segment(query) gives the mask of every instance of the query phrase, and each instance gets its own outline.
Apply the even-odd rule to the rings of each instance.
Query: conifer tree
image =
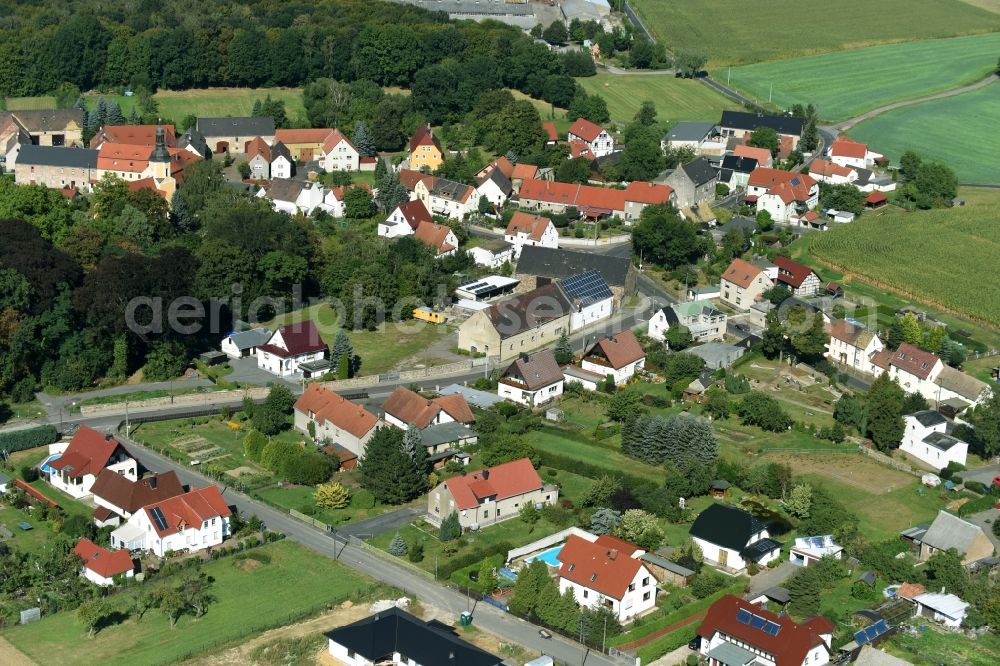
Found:
[[[877,449],[883,451],[899,447],[905,428],[902,417],[905,394],[897,382],[889,377],[888,373],[883,373],[872,383],[867,396],[865,407],[868,435]]]
[[[563,332],[560,336],[554,350],[556,361],[559,365],[563,365],[572,363],[574,356],[574,354],[570,340],[566,332]]]
[[[407,544],[400,534],[397,532],[391,541],[387,549],[389,553],[397,557],[401,557],[407,554],[408,550]]]
[[[125,118],[120,107],[116,101],[112,100],[107,106],[106,119],[106,124],[111,125],[121,125],[125,124]]]
[[[355,146],[362,157],[373,157],[376,153],[375,144],[368,126],[364,121],[358,120],[355,124],[354,133],[352,138]]]

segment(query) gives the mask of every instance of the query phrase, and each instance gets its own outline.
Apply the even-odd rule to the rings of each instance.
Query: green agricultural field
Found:
[[[796,103],[814,103],[823,119],[839,121],[883,105],[924,96],[979,80],[995,68],[1000,45],[1000,32],[974,36],[886,45],[756,64],[715,72],[718,81],[730,81],[731,85],[764,102],[770,98],[775,106],[787,108]]]
[[[155,609],[150,610],[140,623],[127,619],[102,629],[95,637],[88,639],[73,610],[43,617],[42,621],[5,630],[4,637],[37,663],[58,665],[128,663],[149,665],[175,663],[230,641],[240,640],[274,627],[290,623],[350,599],[357,602],[377,585],[334,561],[286,540],[250,551],[246,559],[223,558],[204,564],[203,571],[215,579],[212,592],[217,598],[202,618],[182,617],[173,629],[165,615]],[[110,603],[124,607],[130,592],[111,597]]]
[[[159,112],[163,118],[178,123],[188,114],[205,117],[250,116],[255,99],[264,99],[269,93],[273,99],[284,101],[287,115],[292,122],[305,115],[300,88],[267,88],[255,89],[233,88],[211,88],[180,91],[161,90],[153,96],[159,105]],[[54,108],[55,100],[50,96],[23,98],[11,98],[7,100],[8,109],[23,109]],[[96,102],[97,98],[102,96],[108,101],[117,101],[126,117],[130,115],[138,98],[113,94],[87,93],[85,97],[89,108]]]
[[[1000,239],[996,232],[999,214],[994,206],[970,206],[905,214],[900,213],[860,220],[848,225],[839,225],[828,232],[811,236],[808,241],[807,259],[811,256],[852,277],[859,277],[875,286],[1000,328]]]
[[[1000,180],[997,156],[1000,151],[1000,137],[995,130],[1000,124],[1000,85],[995,83],[988,87],[958,96],[936,100],[889,112],[854,126],[849,133],[855,139],[872,143],[877,151],[885,154],[895,161],[907,150],[914,150],[927,159],[939,160],[955,170],[961,182],[998,184]]]
[[[644,101],[652,101],[656,105],[659,121],[700,120],[718,121],[723,110],[740,108],[736,103],[698,81],[677,78],[664,74],[638,75],[624,75],[602,72],[595,76],[578,78],[577,82],[590,94],[599,94],[606,100],[612,120],[623,122],[630,122]]]
[[[749,5],[738,0],[633,0],[632,5],[640,13],[646,26],[672,50],[691,50],[706,53],[710,58],[709,67],[751,63],[888,43],[1000,31],[1000,15],[960,0],[882,0],[876,5],[869,0],[843,0],[835,5],[824,6],[797,0],[777,0]],[[864,78],[866,72],[858,71],[859,78]]]

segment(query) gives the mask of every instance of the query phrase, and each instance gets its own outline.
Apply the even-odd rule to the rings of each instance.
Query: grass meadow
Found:
[[[827,6],[796,0],[773,0],[752,5],[736,0],[634,0],[631,5],[640,13],[645,25],[673,51],[690,50],[702,52],[709,56],[709,67],[745,64],[889,43],[984,33],[1000,30],[1000,15],[983,7],[984,3],[996,4],[994,0],[979,0],[979,6],[959,0],[882,0],[876,4],[868,0],[846,0]],[[865,78],[866,71],[858,71],[858,78]]]
[[[85,638],[85,630],[70,611],[49,615],[34,623],[5,630],[4,637],[37,663],[58,665],[128,663],[154,665],[180,662],[187,657],[298,619],[349,599],[357,600],[373,583],[333,560],[286,540],[249,551],[245,559],[224,558],[206,563],[201,569],[216,580],[211,591],[217,598],[202,618],[182,617],[173,629],[162,612],[152,608],[138,624],[131,618],[103,628],[92,638]],[[126,592],[111,598],[111,603],[124,606],[130,593]]]
[[[839,121],[886,104],[920,97],[979,80],[995,68],[1000,47],[1000,32],[974,36],[876,46],[785,60],[759,63],[716,72],[717,80],[729,82],[735,87],[760,100],[767,101],[770,93],[773,105],[786,108],[796,103],[813,103],[824,120]]]
[[[985,88],[953,97],[935,100],[889,112],[858,124],[849,131],[852,138],[872,143],[875,150],[885,154],[895,161],[907,150],[914,150],[927,159],[941,161],[955,170],[961,182],[996,184],[1000,183],[1000,168],[996,159],[1000,150],[1000,137],[995,130],[1000,124],[1000,84],[995,83]],[[995,51],[1000,52],[1000,44]]]
[[[644,101],[653,101],[657,107],[659,121],[697,120],[718,121],[723,110],[740,108],[736,103],[700,82],[687,79],[679,79],[669,75],[618,75],[600,71],[596,76],[579,78],[577,82],[590,94],[599,94],[606,100],[612,120],[623,122],[630,122]]]

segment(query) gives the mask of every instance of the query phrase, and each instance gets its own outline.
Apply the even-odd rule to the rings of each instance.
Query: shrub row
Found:
[[[637,650],[636,655],[640,659],[642,663],[650,663],[688,643],[695,637],[699,622],[695,622],[687,626],[665,635]]]
[[[962,517],[972,515],[992,508],[994,503],[1000,502],[1000,498],[989,494],[982,497],[972,499],[962,505],[958,510],[958,515]]]
[[[0,450],[6,450],[8,454],[54,443],[59,440],[59,433],[53,425],[43,425],[37,427],[0,433]]]
[[[558,454],[538,451],[542,465],[560,469],[593,479],[599,479],[604,476],[610,475],[621,479],[623,485],[631,490],[634,494],[646,489],[652,489],[657,486],[652,481],[617,470],[610,470],[605,467],[584,462],[571,457]]]
[[[746,583],[739,581],[724,588],[703,599],[685,605],[677,610],[657,616],[646,617],[641,624],[618,636],[608,641],[609,645],[614,646],[632,642],[644,637],[693,615],[709,607],[726,594],[742,595]]]
[[[506,556],[507,552],[514,548],[512,543],[505,541],[501,541],[497,543],[489,546],[476,548],[464,554],[455,557],[449,561],[439,564],[437,575],[439,580],[448,580],[455,571],[482,561],[482,560],[492,556],[502,554]]]

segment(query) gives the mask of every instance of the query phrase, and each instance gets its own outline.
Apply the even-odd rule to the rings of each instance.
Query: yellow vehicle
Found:
[[[441,324],[446,323],[447,319],[445,313],[426,307],[419,307],[414,309],[413,316],[416,319],[426,321],[435,324]]]

